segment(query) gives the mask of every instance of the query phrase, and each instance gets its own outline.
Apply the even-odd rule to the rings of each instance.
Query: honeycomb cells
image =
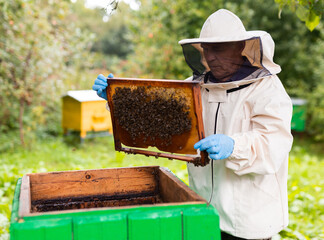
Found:
[[[164,146],[168,146],[172,144],[172,136],[182,134],[190,131],[192,126],[192,120],[189,113],[190,107],[186,100],[186,97],[178,93],[176,89],[170,88],[155,87],[147,86],[148,87],[141,86],[137,87],[117,87],[112,97],[115,118],[122,129],[123,128],[129,134],[133,142],[140,137],[144,143],[153,143],[154,146],[157,140],[158,141],[162,142]]]

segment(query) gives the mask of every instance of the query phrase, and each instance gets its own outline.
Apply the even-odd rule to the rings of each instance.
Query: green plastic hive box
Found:
[[[194,192],[167,169],[156,166],[140,167],[77,171],[28,174],[18,180],[14,197],[10,229],[10,240],[106,240],[110,239],[117,240],[150,240],[154,239],[165,240],[177,239],[182,240],[197,240],[207,239],[220,240],[219,217],[215,208],[207,205],[206,201]]]
[[[293,112],[291,124],[291,129],[295,131],[300,132],[305,131],[306,114],[307,110],[306,105],[306,100],[302,99],[294,98],[292,98],[293,108]]]

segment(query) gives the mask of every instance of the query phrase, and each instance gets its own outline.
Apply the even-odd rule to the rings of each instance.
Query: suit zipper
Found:
[[[214,160],[212,160],[211,163],[211,179],[212,189],[209,202],[208,201],[208,205],[210,204],[213,196],[214,184],[213,164]],[[249,84],[242,85],[236,88],[230,89],[226,91],[228,93],[226,94],[231,93],[240,90],[247,87],[251,85],[253,83],[249,83]],[[216,128],[217,130],[217,122],[218,114],[220,106],[220,102],[219,101],[217,108],[215,116],[214,135],[215,134],[217,133]],[[207,88],[206,90],[209,92],[209,91]]]
[[[209,202],[208,201],[208,205],[210,204],[213,196],[214,184],[213,164],[214,160],[211,160],[211,179],[212,189]],[[220,106],[220,102],[219,101],[217,108],[215,116],[214,134],[216,134],[217,130],[216,132],[217,128],[217,124],[218,114]]]

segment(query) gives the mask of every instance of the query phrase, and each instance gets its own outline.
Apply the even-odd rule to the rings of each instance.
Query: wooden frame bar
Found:
[[[18,215],[20,216],[24,216],[30,214],[31,210],[31,198],[30,183],[30,179],[28,175],[24,175],[22,178],[22,182],[20,191],[19,202],[19,208]]]
[[[107,92],[108,103],[110,108],[114,135],[115,150],[133,154],[142,154],[148,156],[160,157],[179,160],[189,162],[194,164],[197,166],[206,166],[209,162],[208,154],[205,152],[200,152],[200,155],[194,155],[191,153],[176,154],[170,151],[156,152],[147,150],[143,150],[147,147],[133,147],[123,143],[122,131],[114,114],[113,96],[114,86],[141,86],[160,87],[180,89],[183,88],[192,89],[186,93],[190,94],[193,104],[193,109],[194,113],[192,115],[194,118],[195,126],[192,126],[190,137],[196,134],[196,142],[204,138],[204,131],[202,115],[202,108],[200,86],[198,81],[182,81],[176,80],[154,79],[119,78],[107,78],[108,85]]]
[[[122,147],[115,150],[120,151],[122,151],[127,153],[136,154],[141,154],[147,156],[151,156],[167,158],[171,160],[174,159],[183,161],[190,162],[196,165],[200,165],[201,159],[199,156],[193,157],[189,156],[172,154],[160,152],[156,152],[139,149],[129,148]]]

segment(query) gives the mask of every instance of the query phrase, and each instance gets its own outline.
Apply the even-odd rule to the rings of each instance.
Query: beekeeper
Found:
[[[194,145],[196,149],[207,151],[212,160],[209,165],[202,167],[197,167],[188,162],[189,183],[191,188],[211,203],[218,210],[220,218],[220,227],[222,231],[222,239],[269,239],[288,225],[287,177],[288,173],[288,156],[293,140],[290,129],[290,125],[292,113],[292,103],[277,75],[281,70],[280,66],[273,62],[274,43],[270,35],[263,31],[246,31],[240,19],[230,11],[221,9],[209,16],[202,28],[199,38],[180,40],[187,63],[193,71],[193,76],[186,81],[200,81],[203,107],[203,118],[206,137]],[[101,97],[105,97],[106,79],[103,75],[99,75],[93,87]]]

